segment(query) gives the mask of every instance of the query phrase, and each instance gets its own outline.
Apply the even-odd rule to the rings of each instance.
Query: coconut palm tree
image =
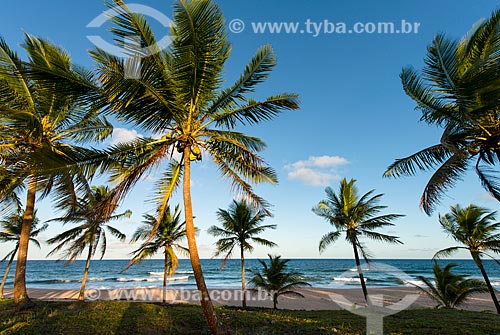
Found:
[[[217,213],[218,220],[222,223],[222,227],[213,226],[209,228],[208,232],[212,235],[220,238],[216,243],[217,249],[214,258],[224,253],[224,256],[221,267],[222,268],[231,256],[234,249],[239,247],[241,263],[242,296],[242,307],[246,309],[246,292],[245,269],[245,251],[252,252],[254,248],[250,242],[256,243],[264,246],[271,247],[278,246],[273,242],[257,236],[267,229],[276,229],[276,225],[261,225],[262,221],[269,215],[264,211],[253,208],[250,204],[243,200],[239,201],[234,200],[227,210],[219,209]]]
[[[92,86],[90,73],[83,69],[73,66],[67,53],[58,47],[45,40],[27,34],[23,45],[30,61],[24,62],[0,37],[0,201],[12,199],[12,195],[27,187],[23,224],[20,236],[14,285],[14,299],[19,308],[28,307],[31,303],[26,291],[25,273],[29,239],[37,194],[42,197],[49,194],[52,189],[73,189],[73,179],[66,169],[50,170],[53,166],[68,162],[85,151],[79,144],[103,139],[111,133],[112,127],[105,119],[98,116],[95,109],[91,108],[86,102],[78,100],[77,91],[67,92],[65,82],[76,81]],[[71,202],[74,197],[56,200],[56,205]],[[57,74],[61,81],[48,80]],[[79,92],[84,94],[85,90],[82,85]]]
[[[298,108],[297,96],[293,94],[278,94],[259,101],[250,97],[257,85],[266,79],[275,65],[276,60],[272,48],[267,45],[260,48],[234,84],[224,88],[224,65],[230,54],[231,46],[228,41],[224,18],[218,6],[210,0],[184,0],[175,2],[173,6],[173,22],[170,34],[171,42],[168,47],[162,48],[145,17],[131,12],[121,0],[114,0],[108,4],[113,7],[111,31],[124,49],[133,57],[124,60],[99,49],[90,52],[97,65],[98,74],[109,103],[105,109],[117,118],[142,129],[146,132],[160,135],[112,147],[97,157],[86,158],[104,169],[110,168],[115,179],[119,182],[115,196],[120,199],[143,177],[147,176],[150,170],[166,161],[164,173],[157,185],[158,217],[162,217],[173,192],[182,184],[183,200],[188,246],[195,279],[202,296],[201,303],[211,334],[222,333],[222,326],[218,320],[206,286],[199,258],[195,234],[191,193],[191,168],[195,163],[208,158],[213,160],[223,178],[228,180],[235,191],[247,197],[256,206],[263,209],[269,204],[254,192],[251,183],[277,183],[277,175],[257,153],[265,148],[264,141],[235,130],[238,125],[253,125],[272,119],[281,112]],[[139,79],[127,75],[134,66],[141,74]],[[135,36],[133,43],[125,37]],[[134,63],[133,59],[140,59],[140,63]]]
[[[332,225],[336,230],[328,233],[323,236],[319,244],[319,251],[322,252],[331,244],[335,243],[342,234],[345,234],[345,239],[353,248],[355,260],[365,300],[368,302],[366,285],[361,267],[359,251],[367,263],[369,256],[365,247],[360,241],[360,237],[366,237],[373,240],[396,244],[402,244],[398,237],[384,234],[376,232],[375,230],[389,226],[394,226],[393,221],[398,218],[404,216],[397,214],[386,214],[380,215],[381,210],[385,209],[388,206],[377,205],[383,194],[373,195],[374,189],[359,197],[358,190],[355,184],[356,180],[352,179],[348,182],[345,177],[340,183],[340,187],[337,194],[330,186],[325,189],[327,198],[319,202],[317,206],[313,208],[313,212],[324,219]]]
[[[186,237],[185,222],[181,222],[181,213],[178,204],[172,214],[169,206],[165,211],[163,217],[159,220],[154,216],[148,214],[144,215],[143,225],[138,228],[132,237],[131,242],[145,241],[140,247],[132,253],[134,255],[128,266],[139,263],[145,259],[153,256],[162,250],[164,256],[163,291],[163,303],[166,303],[166,291],[167,277],[174,274],[178,265],[178,258],[175,249],[184,254],[188,254],[189,250],[178,243]],[[159,225],[155,229],[157,221],[159,221]],[[149,237],[154,234],[152,239]]]
[[[459,41],[449,39],[443,34],[438,34],[427,49],[426,65],[420,72],[411,67],[404,68],[400,74],[405,93],[416,102],[416,109],[422,112],[421,119],[433,127],[437,126],[443,129],[442,136],[438,143],[402,159],[398,159],[388,167],[383,176],[388,177],[414,176],[419,171],[434,171],[425,188],[419,204],[427,214],[431,214],[445,192],[464,176],[469,166],[473,166],[484,188],[496,199],[500,201],[500,186],[497,173],[493,166],[498,164],[500,157],[500,120],[498,113],[500,94],[498,89],[500,68],[498,61],[500,46],[500,10],[496,10],[489,19],[475,25],[473,29]]]
[[[488,291],[488,289],[484,282],[474,279],[467,279],[465,275],[456,274],[452,273],[452,269],[457,265],[452,263],[446,265],[444,269],[436,262],[433,267],[434,278],[434,282],[423,276],[417,276],[418,279],[425,283],[427,289],[414,285],[428,295],[438,303],[437,308],[448,308],[453,309],[465,303],[470,296],[476,293],[483,293]]]
[[[273,256],[269,254],[268,255],[270,261],[269,265],[263,260],[258,260],[262,267],[261,271],[252,271],[254,275],[250,282],[253,286],[265,290],[273,300],[273,308],[277,309],[279,295],[293,295],[301,297],[305,297],[301,293],[296,291],[297,288],[307,286],[311,286],[310,284],[302,280],[302,274],[295,271],[287,271],[288,264],[289,260],[282,260],[280,256]]]
[[[66,223],[80,223],[79,225],[61,233],[47,241],[50,244],[58,244],[48,255],[54,254],[65,248],[62,259],[67,259],[66,265],[72,264],[82,253],[86,248],[88,252],[84,272],[78,299],[84,301],[85,293],[85,288],[91,260],[100,245],[101,260],[106,252],[107,241],[106,230],[121,241],[125,240],[126,236],[117,229],[112,227],[107,223],[130,216],[132,212],[128,210],[120,214],[110,215],[102,213],[101,208],[101,203],[110,201],[110,189],[106,186],[94,186],[90,189],[84,195],[77,200],[77,205],[76,209],[69,205],[65,216],[51,220]]]
[[[449,213],[439,217],[439,221],[443,229],[457,242],[462,245],[445,248],[437,252],[433,257],[438,258],[451,255],[461,249],[468,250],[472,258],[479,269],[483,277],[496,309],[500,315],[500,305],[496,297],[495,291],[492,286],[482,261],[482,256],[486,256],[495,259],[486,252],[490,251],[496,254],[500,253],[500,222],[495,222],[495,218],[496,212],[488,212],[488,210],[471,204],[467,207],[463,208],[459,205],[452,206]]]
[[[21,233],[24,214],[22,210],[16,214],[12,214],[4,220],[0,221],[0,226],[2,229],[0,232],[0,242],[10,242],[15,244],[14,248],[6,255],[2,261],[9,259],[0,287],[0,299],[4,299],[4,287],[12,264],[19,247],[19,241]],[[39,223],[40,223],[35,210],[31,229],[29,241],[33,243],[40,248],[40,244],[36,238],[37,236],[47,228],[47,223],[38,228]]]

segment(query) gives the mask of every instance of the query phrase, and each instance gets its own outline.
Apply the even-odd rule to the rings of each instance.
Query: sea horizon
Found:
[[[92,261],[86,287],[88,289],[151,288],[161,288],[163,281],[163,259],[150,259],[126,269],[129,259],[104,259]],[[359,288],[359,280],[354,259],[296,258],[289,258],[289,269],[302,273],[302,279],[310,283],[313,287],[330,288]],[[368,287],[414,286],[423,284],[418,276],[432,278],[433,259],[372,259],[369,265],[362,263]],[[79,260],[65,267],[65,261],[57,260],[29,260],[27,266],[27,288],[62,289],[80,289],[85,260]],[[241,276],[240,259],[234,258],[228,261],[224,269],[220,270],[221,259],[201,259],[206,283],[209,288],[241,288]],[[197,289],[189,259],[180,259],[178,268],[174,275],[169,278],[167,287],[175,289]],[[483,279],[473,260],[467,259],[440,259],[440,264],[453,263],[457,264],[454,272],[464,274],[472,278]],[[495,288],[500,289],[500,267],[492,260],[484,260],[485,267]],[[258,258],[247,258],[246,263],[246,281],[250,280],[253,271],[258,271],[261,267]],[[6,288],[12,287],[15,269],[14,263],[6,283]],[[6,261],[0,264],[0,274],[5,270]],[[382,263],[387,269],[376,268]]]

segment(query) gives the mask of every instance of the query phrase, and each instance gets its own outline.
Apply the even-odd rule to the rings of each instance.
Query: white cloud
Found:
[[[312,156],[305,160],[301,160],[285,166],[285,169],[288,170],[288,178],[292,180],[297,180],[302,182],[307,185],[314,186],[326,186],[333,180],[339,180],[338,169],[342,166],[348,164],[349,162],[346,158],[338,156],[329,156],[325,155],[323,156]]]
[[[315,170],[308,168],[300,168],[289,172],[288,175],[289,179],[301,181],[307,185],[314,186],[323,186],[328,185],[330,181],[334,179],[338,179],[338,176],[325,172]]]
[[[123,128],[114,128],[113,131],[112,137],[110,143],[111,145],[115,145],[120,143],[124,143],[132,141],[138,138],[143,138],[143,135],[139,134],[136,130],[131,130]]]
[[[304,166],[316,167],[323,168],[335,168],[339,166],[344,165],[348,163],[348,159],[338,156],[328,156],[324,155],[318,157],[312,156],[306,161],[298,161],[293,165]]]

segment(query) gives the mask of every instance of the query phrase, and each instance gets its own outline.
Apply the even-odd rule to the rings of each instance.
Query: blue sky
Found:
[[[437,212],[445,213],[450,205],[475,203],[497,211],[499,207],[480,186],[477,177],[471,173],[445,197],[433,216],[427,216],[418,208],[419,198],[430,174],[396,180],[381,178],[385,168],[396,159],[410,154],[439,140],[440,130],[421,123],[413,101],[404,94],[399,78],[400,69],[405,65],[422,66],[427,46],[438,32],[446,32],[450,37],[460,38],[480,19],[488,17],[498,5],[496,1],[450,0],[434,2],[408,1],[313,1],[309,2],[280,0],[268,1],[252,1],[218,0],[228,23],[237,18],[246,24],[242,33],[228,33],[234,49],[225,71],[228,86],[237,77],[260,44],[271,43],[277,55],[278,64],[268,81],[260,86],[255,96],[260,98],[282,92],[300,93],[301,107],[299,111],[287,112],[271,122],[244,129],[247,133],[264,138],[269,148],[262,155],[278,173],[281,183],[277,186],[258,186],[257,191],[273,205],[274,217],[268,219],[266,223],[279,225],[277,230],[266,233],[265,237],[278,243],[279,247],[271,250],[257,247],[251,257],[263,257],[269,252],[292,258],[352,258],[352,249],[341,241],[320,255],[318,251],[319,238],[332,228],[311,212],[311,208],[324,197],[324,187],[330,185],[336,189],[340,178],[357,178],[360,191],[364,193],[372,189],[385,194],[381,203],[388,206],[387,212],[407,215],[385,232],[399,236],[405,244],[401,246],[390,246],[368,241],[368,247],[376,258],[430,258],[437,250],[453,243],[438,227]],[[92,46],[86,35],[106,36],[105,28],[86,28],[87,24],[106,9],[102,0],[72,1],[55,0],[45,1],[4,2],[0,16],[0,33],[12,47],[18,48],[25,32],[48,38],[68,50],[76,64],[93,67],[87,52]],[[232,200],[229,185],[219,178],[213,164],[206,160],[193,168],[193,199],[196,222],[201,230],[198,240],[201,257],[212,257],[214,239],[206,234],[206,229],[217,222],[214,214],[218,208],[226,208]],[[417,34],[320,34],[316,37],[306,33],[254,33],[251,25],[260,22],[297,22],[303,31],[308,18],[311,22],[345,22],[348,28],[359,22],[415,22],[420,24]],[[143,214],[153,209],[148,200],[156,180],[153,173],[132,191],[121,208],[133,210],[133,217],[114,225],[130,236],[140,222]],[[107,142],[131,139],[145,132],[130,125],[117,124],[114,137]],[[107,258],[126,258],[134,246],[114,241],[108,245]],[[171,1],[138,0],[134,2],[152,7],[171,17]],[[49,199],[38,204],[41,220],[53,218]],[[30,259],[43,259],[49,250],[45,244],[41,251],[31,246]],[[47,239],[62,231],[61,225],[52,224],[41,238]],[[156,35],[161,37],[168,33],[155,23]],[[0,258],[7,252],[1,247]],[[181,201],[178,193],[174,202]]]

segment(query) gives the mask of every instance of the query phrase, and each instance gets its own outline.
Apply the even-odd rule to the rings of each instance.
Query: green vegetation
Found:
[[[356,180],[352,179],[348,182],[345,177],[340,183],[339,192],[336,194],[330,186],[325,189],[327,199],[320,201],[318,205],[313,208],[313,212],[324,219],[332,225],[337,230],[323,235],[319,244],[319,251],[321,252],[325,250],[327,246],[336,242],[344,233],[346,241],[352,245],[356,264],[365,300],[368,302],[366,285],[360,263],[359,250],[367,263],[369,258],[366,248],[360,241],[360,237],[366,237],[373,240],[396,244],[403,244],[397,237],[376,232],[373,230],[395,225],[391,222],[404,215],[390,214],[379,215],[380,211],[388,206],[377,205],[383,194],[372,196],[374,189],[360,197],[356,186],[355,185]]]
[[[444,269],[436,262],[433,267],[434,279],[434,283],[423,276],[418,276],[417,278],[425,283],[428,289],[416,286],[438,303],[437,308],[455,308],[465,303],[468,298],[475,293],[483,293],[488,291],[488,289],[484,282],[474,279],[467,279],[466,276],[452,273],[452,269],[457,265],[452,263],[446,265]]]
[[[131,242],[144,241],[138,249],[133,252],[133,257],[128,266],[139,263],[145,259],[153,256],[162,250],[164,257],[163,290],[162,300],[164,304],[166,301],[166,291],[167,277],[174,274],[178,265],[178,258],[175,249],[185,255],[189,254],[189,250],[179,244],[186,236],[185,222],[181,222],[181,213],[178,205],[172,214],[169,206],[159,220],[154,216],[148,214],[144,216],[143,225],[138,228],[132,237]]]
[[[295,290],[301,287],[310,286],[310,284],[302,280],[302,274],[295,271],[287,271],[287,264],[290,260],[282,260],[280,256],[276,256],[268,255],[270,261],[269,265],[263,260],[258,260],[262,267],[261,271],[252,272],[254,275],[250,282],[253,286],[265,290],[269,296],[273,297],[273,308],[277,309],[279,295],[295,295],[300,297],[304,297],[303,295]]]
[[[88,252],[81,287],[78,299],[84,301],[85,287],[91,260],[100,245],[101,260],[104,256],[106,251],[107,242],[106,231],[121,241],[125,240],[126,236],[117,229],[107,224],[114,220],[118,220],[124,217],[130,217],[132,211],[126,211],[120,214],[112,215],[112,212],[118,208],[116,204],[107,204],[106,207],[114,207],[108,215],[102,212],[103,204],[111,200],[110,196],[111,190],[106,186],[95,186],[91,188],[86,181],[82,181],[85,191],[85,197],[76,199],[76,207],[72,204],[68,205],[67,214],[60,218],[53,219],[52,221],[59,221],[65,223],[81,223],[80,225],[63,232],[48,240],[49,244],[58,244],[48,255],[56,253],[61,250],[66,249],[63,255],[63,259],[68,259],[66,265],[73,263],[82,253],[86,248]]]
[[[45,40],[27,34],[23,46],[30,60],[25,63],[0,37],[0,109],[2,113],[0,125],[0,186],[0,200],[11,198],[15,194],[27,188],[24,216],[19,242],[14,285],[14,298],[20,307],[29,306],[30,302],[26,289],[26,262],[28,254],[29,237],[37,195],[41,197],[57,194],[61,190],[72,190],[74,177],[67,168],[51,169],[56,165],[61,165],[76,157],[76,152],[86,151],[79,145],[93,141],[100,141],[112,133],[112,125],[93,108],[66,91],[64,82],[73,80],[85,83],[89,81],[89,74],[85,69],[74,67],[67,52]],[[70,192],[69,197],[55,196],[54,206],[73,204],[74,196]],[[84,93],[87,89],[83,85],[79,93]],[[48,80],[54,77],[62,80]]]
[[[207,335],[209,332],[200,306],[190,305],[165,305],[149,303],[116,301],[81,303],[83,302],[37,302],[34,309],[21,313],[16,313],[14,303],[10,300],[0,301],[0,334],[5,335],[18,334],[29,335],[84,334],[107,335],[165,334],[180,335]],[[234,335],[281,335],[285,334],[308,335],[358,335],[365,334],[365,319],[345,311],[288,311],[250,308],[246,310],[224,307],[216,307],[218,314],[225,324],[232,330]],[[406,310],[384,319],[385,335],[427,335],[431,334],[450,335],[491,335],[500,333],[500,321],[495,314],[442,309]]]
[[[223,228],[215,226],[210,227],[208,231],[211,235],[221,238],[216,243],[217,248],[215,257],[225,254],[221,267],[222,268],[230,257],[234,249],[239,247],[241,263],[241,276],[243,296],[242,301],[242,307],[246,309],[246,292],[245,269],[245,258],[244,251],[252,252],[254,248],[250,242],[270,247],[278,246],[273,242],[256,236],[268,229],[275,229],[277,225],[261,225],[261,222],[268,216],[266,212],[262,210],[257,210],[245,201],[233,201],[228,210],[219,209],[217,213],[218,220],[222,222]]]
[[[251,97],[273,70],[277,60],[270,45],[260,47],[234,83],[225,87],[225,66],[231,51],[225,20],[219,7],[211,0],[184,0],[174,2],[169,46],[161,50],[146,16],[131,11],[121,0],[109,0],[111,33],[118,46],[134,57],[124,60],[98,48],[89,52],[96,66],[92,71],[73,65],[67,52],[45,40],[27,34],[23,45],[29,60],[23,61],[0,37],[0,213],[5,216],[0,235],[0,242],[13,241],[16,246],[5,257],[9,262],[0,289],[0,295],[12,263],[17,253],[13,300],[0,301],[0,334],[225,334],[226,326],[236,334],[361,334],[365,328],[363,319],[344,311],[273,311],[253,308],[247,311],[230,308],[214,308],[207,289],[198,253],[191,192],[191,167],[203,159],[211,159],[236,194],[244,199],[217,213],[223,227],[212,226],[208,232],[222,239],[217,242],[217,255],[225,254],[222,267],[235,248],[240,248],[242,288],[245,293],[245,251],[252,252],[254,243],[272,247],[275,243],[257,236],[266,229],[274,229],[276,225],[260,225],[270,213],[270,204],[254,192],[253,184],[278,182],[276,173],[259,154],[267,147],[263,140],[240,131],[273,119],[282,112],[299,108],[297,94],[282,93],[258,100]],[[500,124],[499,111],[500,10],[481,22],[459,42],[438,34],[428,49],[424,68],[420,72],[408,66],[401,74],[404,91],[415,101],[424,121],[444,129],[440,142],[390,165],[384,175],[397,178],[435,169],[422,195],[421,206],[429,215],[445,192],[463,176],[471,162],[484,188],[500,202],[500,181],[494,168],[500,162]],[[175,272],[178,261],[173,248],[188,252],[197,286],[202,295],[201,306],[118,302],[31,302],[26,291],[26,264],[29,243],[44,227],[38,228],[34,209],[37,199],[53,195],[55,210],[65,215],[52,221],[81,224],[52,238],[49,242],[58,244],[52,252],[66,248],[65,256],[70,264],[87,249],[88,253],[79,299],[83,300],[90,261],[100,244],[102,257],[106,248],[106,231],[123,241],[126,236],[106,223],[131,213],[114,214],[120,203],[136,184],[158,169],[164,169],[155,186],[155,216],[146,215],[144,224],[135,232],[132,242],[145,241],[135,252],[130,265],[164,251],[164,303],[167,276]],[[364,297],[368,302],[366,285],[360,263],[361,256],[368,262],[369,254],[361,238],[396,244],[403,243],[396,237],[375,231],[390,226],[401,214],[379,214],[386,207],[378,204],[382,194],[372,195],[374,190],[359,197],[354,179],[343,179],[337,194],[328,186],[326,196],[312,211],[336,229],[322,237],[319,246],[320,253],[343,236],[352,247]],[[467,249],[481,272],[499,314],[500,306],[481,261],[486,252],[500,253],[500,223],[494,223],[494,214],[473,205],[463,209],[458,205],[440,219],[440,224],[460,245],[441,250],[434,257],[448,256],[458,249]],[[499,334],[500,326],[499,316],[461,311],[408,310],[385,319],[388,334]],[[306,285],[299,272],[287,271],[287,261],[270,255],[270,263],[259,260],[263,268],[255,273],[250,283],[269,292],[276,310],[280,294],[302,295],[294,289]],[[463,302],[471,292],[485,291],[480,283],[452,273],[452,264],[442,269],[436,263],[434,270],[436,285],[423,277],[429,292],[442,306],[452,308]],[[101,142],[112,133],[112,126],[103,115],[140,129],[149,136],[97,150],[86,146],[90,142]],[[170,203],[174,192],[182,188],[185,221],[181,223],[179,206],[171,214]],[[117,187],[90,187],[87,181],[99,175],[109,178]],[[19,193],[26,193],[25,210],[16,216],[6,216],[11,206],[20,206]],[[189,248],[182,247],[177,242],[185,237]]]
[[[482,185],[491,195],[500,201],[500,186],[497,172],[495,168],[500,158],[500,120],[498,112],[500,97],[498,73],[499,69],[500,29],[500,10],[496,10],[488,20],[483,20],[459,41],[449,39],[443,34],[438,34],[427,49],[427,55],[424,61],[426,65],[420,72],[411,67],[404,68],[400,75],[405,93],[416,102],[416,109],[422,112],[421,120],[433,127],[437,126],[443,129],[439,144],[433,145],[405,158],[397,160],[385,170],[384,176],[392,177],[411,176],[420,171],[435,170],[424,190],[420,203],[425,212],[430,214],[445,192],[464,176],[469,166],[474,166]]]
[[[111,21],[113,25],[111,32],[122,48],[134,55],[137,51],[137,42],[123,41],[123,36],[136,36],[142,45],[150,46],[153,55],[141,58],[141,69],[140,80],[130,78],[128,63],[99,49],[92,50],[91,55],[96,64],[98,77],[107,100],[107,111],[112,113],[118,119],[152,134],[161,134],[160,138],[146,138],[130,143],[113,146],[101,154],[88,159],[93,168],[100,167],[109,171],[113,180],[117,182],[116,197],[122,199],[137,182],[159,166],[164,168],[163,174],[156,186],[155,200],[159,209],[158,217],[162,217],[175,190],[182,188],[187,241],[194,275],[198,288],[203,296],[202,303],[211,332],[217,334],[222,332],[208,292],[200,263],[195,233],[191,192],[191,166],[203,159],[212,159],[224,179],[229,181],[235,191],[251,200],[258,207],[266,210],[268,203],[254,192],[251,183],[277,183],[277,175],[258,154],[267,146],[261,139],[247,135],[236,130],[240,125],[253,125],[273,119],[283,111],[298,109],[297,95],[285,93],[271,96],[260,101],[250,97],[258,85],[266,80],[277,62],[271,46],[262,46],[256,53],[235,83],[223,88],[225,64],[229,57],[231,49],[222,12],[214,2],[207,0],[174,2],[171,33],[172,43],[162,51],[145,16],[134,13],[120,0],[107,2],[116,15]]]
[[[15,244],[14,248],[6,254],[2,261],[9,259],[0,286],[0,299],[4,299],[4,287],[12,264],[19,247],[19,242],[21,233],[24,214],[23,210],[19,208],[19,212],[10,215],[4,220],[0,221],[0,242],[10,242]],[[35,211],[33,215],[33,220],[29,237],[29,241],[33,243],[40,248],[40,242],[35,238],[49,226],[45,224],[38,228],[39,223],[40,223]]]
[[[465,249],[469,251],[474,261],[481,272],[498,314],[500,314],[500,305],[496,297],[495,289],[492,286],[482,261],[482,255],[495,259],[486,252],[490,251],[496,254],[500,253],[500,223],[494,221],[496,212],[489,213],[486,209],[471,204],[467,208],[463,208],[459,205],[451,206],[451,212],[439,217],[439,221],[442,227],[455,241],[459,242],[463,246],[454,246],[439,251],[433,256],[437,258],[445,256],[449,256],[460,249]]]

